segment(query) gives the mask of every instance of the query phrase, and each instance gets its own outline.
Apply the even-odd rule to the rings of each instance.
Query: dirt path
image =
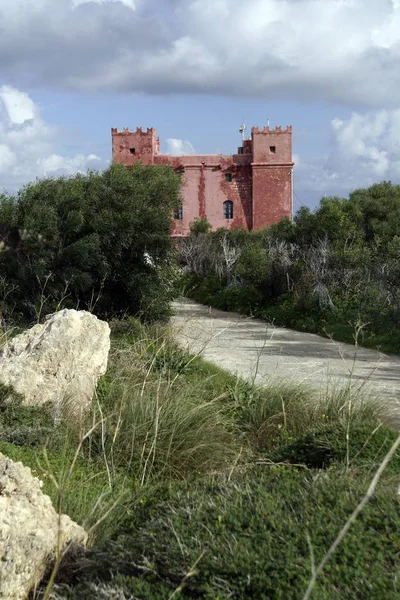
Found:
[[[174,303],[173,331],[178,343],[192,352],[199,353],[207,360],[235,374],[261,385],[273,379],[290,380],[297,382],[306,382],[322,388],[345,385],[352,378],[355,384],[364,385],[371,393],[400,400],[400,355],[386,355],[377,351],[361,348],[342,343],[337,343],[313,334],[299,332],[284,328],[274,328],[263,321],[213,309],[188,300],[182,300]]]

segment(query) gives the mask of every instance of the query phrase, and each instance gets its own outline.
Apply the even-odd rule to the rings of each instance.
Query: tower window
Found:
[[[181,204],[175,209],[174,214],[174,219],[177,220],[182,220],[183,216],[183,211],[182,204]]]
[[[136,149],[134,148],[130,148],[129,150],[130,154],[135,155],[136,153]]]
[[[225,182],[232,182],[232,175],[231,173],[227,173],[226,175],[225,173]]]
[[[274,153],[275,155],[276,151],[276,146],[270,146],[270,153]]]
[[[233,219],[233,202],[231,201],[225,201],[223,204],[223,215],[224,219]]]

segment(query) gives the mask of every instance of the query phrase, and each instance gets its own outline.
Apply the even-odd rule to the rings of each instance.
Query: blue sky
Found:
[[[28,181],[42,175],[71,174],[91,168],[106,168],[111,154],[110,127],[156,127],[163,151],[188,151],[232,154],[240,142],[239,127],[243,120],[249,129],[254,125],[292,125],[295,165],[295,210],[302,204],[314,207],[323,195],[346,195],[352,190],[384,179],[400,182],[400,0],[2,0],[0,7],[0,187],[12,192]]]

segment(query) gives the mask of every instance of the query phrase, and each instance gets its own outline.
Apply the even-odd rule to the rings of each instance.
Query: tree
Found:
[[[0,273],[14,289],[7,297],[6,306],[25,319],[39,318],[43,311],[50,312],[62,306],[93,310],[104,317],[126,313],[142,315],[146,319],[161,317],[166,313],[171,291],[165,276],[169,268],[172,251],[170,236],[170,213],[180,202],[180,177],[167,166],[143,166],[138,164],[130,169],[115,164],[102,173],[94,171],[68,178],[63,177],[41,179],[22,188],[15,197],[0,196],[0,241],[4,246],[0,256]]]
[[[211,224],[208,221],[205,217],[201,218],[197,217],[190,224],[190,231],[192,235],[195,235],[206,234],[210,232],[212,228]]]
[[[349,199],[349,205],[353,211],[358,210],[361,216],[362,224],[366,241],[371,244],[376,244],[384,246],[396,236],[400,235],[400,185],[394,185],[390,182],[383,182],[373,185],[367,189],[358,189],[351,193]]]

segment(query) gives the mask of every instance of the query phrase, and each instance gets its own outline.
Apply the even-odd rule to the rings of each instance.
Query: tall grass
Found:
[[[350,384],[341,388],[333,387],[319,390],[300,384],[288,382],[275,383],[259,388],[239,380],[231,391],[232,401],[238,425],[245,433],[250,443],[258,449],[268,449],[279,443],[283,443],[315,428],[329,424],[347,426],[349,422],[381,421],[384,417],[385,411],[383,404],[359,388]]]

